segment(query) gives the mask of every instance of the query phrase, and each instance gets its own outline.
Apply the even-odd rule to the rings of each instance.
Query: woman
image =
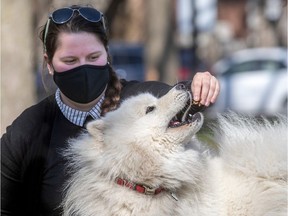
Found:
[[[1,211],[2,215],[61,215],[61,210],[59,206],[62,199],[63,184],[66,178],[65,171],[65,162],[61,156],[61,149],[65,148],[67,139],[77,136],[85,128],[85,121],[90,118],[95,119],[109,111],[116,108],[121,99],[140,92],[148,91],[160,96],[169,90],[171,86],[158,82],[148,82],[140,83],[135,81],[131,82],[119,80],[110,64],[108,49],[108,40],[106,32],[104,19],[102,13],[91,7],[72,6],[72,7],[58,9],[51,14],[40,35],[44,48],[44,58],[50,74],[58,87],[56,93],[24,111],[7,129],[1,140],[2,145],[1,182],[2,196]],[[206,106],[215,101],[219,91],[219,85],[217,80],[207,72],[196,74],[191,85],[188,81],[195,99]]]

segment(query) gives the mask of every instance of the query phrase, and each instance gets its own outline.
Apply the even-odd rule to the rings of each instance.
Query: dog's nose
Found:
[[[187,89],[185,85],[186,84],[180,83],[176,85],[176,89],[179,90],[186,90]]]

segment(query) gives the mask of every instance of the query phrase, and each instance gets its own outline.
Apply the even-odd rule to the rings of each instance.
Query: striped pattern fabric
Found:
[[[94,119],[96,119],[100,118],[101,110],[101,106],[104,100],[104,94],[102,97],[96,105],[88,112],[77,110],[70,107],[63,103],[60,96],[60,91],[58,88],[55,95],[56,102],[62,113],[70,122],[76,125],[83,127],[86,119],[89,115]]]

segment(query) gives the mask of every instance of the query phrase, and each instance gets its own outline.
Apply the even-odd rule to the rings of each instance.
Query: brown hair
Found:
[[[86,32],[94,34],[100,39],[104,46],[108,56],[107,60],[109,63],[111,59],[109,55],[108,48],[108,38],[107,31],[104,27],[102,22],[92,22],[88,21],[81,16],[80,17],[78,13],[74,13],[73,17],[67,22],[63,24],[56,24],[51,20],[48,28],[46,33],[45,31],[47,23],[42,27],[40,34],[40,38],[43,44],[43,48],[44,48],[48,57],[48,63],[51,62],[58,45],[58,37],[59,33],[64,32],[71,33],[82,32]],[[115,109],[118,104],[120,99],[121,83],[111,65],[109,65],[110,80],[105,94],[105,98],[101,108],[102,108],[101,116],[109,111]],[[80,6],[74,5],[70,7],[74,9],[80,8]],[[44,44],[44,40],[45,34],[46,34],[46,44]]]

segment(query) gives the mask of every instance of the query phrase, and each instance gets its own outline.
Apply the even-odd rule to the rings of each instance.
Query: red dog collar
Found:
[[[160,187],[156,188],[151,188],[145,185],[143,185],[137,184],[127,180],[120,178],[116,178],[115,181],[118,185],[124,186],[136,191],[140,193],[143,193],[147,195],[154,195],[158,194],[164,190],[164,189]]]

